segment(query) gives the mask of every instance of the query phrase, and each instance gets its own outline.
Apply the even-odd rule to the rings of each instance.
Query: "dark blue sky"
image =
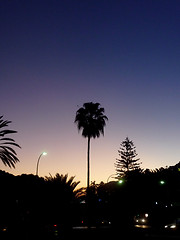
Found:
[[[41,1],[19,1],[0,1],[0,65],[1,99],[0,103],[1,115],[8,119],[13,121],[12,127],[18,130],[16,138],[23,150],[18,151],[21,161],[12,172],[18,174],[23,172],[34,173],[37,158],[43,149],[50,153],[41,164],[40,172],[42,176],[57,172],[75,175],[84,184],[86,172],[86,141],[79,135],[73,122],[76,110],[85,102],[89,101],[100,102],[105,109],[109,120],[106,130],[105,137],[92,142],[92,180],[98,181],[102,180],[106,181],[106,177],[114,172],[114,163],[120,143],[128,136],[133,140],[136,146],[144,168],[153,168],[175,164],[180,160],[179,156],[180,132],[179,128],[180,116],[179,104],[180,96],[180,66],[180,2],[175,0],[115,0],[109,1],[105,0]],[[104,172],[100,171],[104,164]]]

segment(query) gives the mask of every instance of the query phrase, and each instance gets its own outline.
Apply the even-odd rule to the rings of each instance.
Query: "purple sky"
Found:
[[[42,151],[47,151],[48,155],[43,157],[40,162],[39,171],[40,176],[58,173],[63,174],[68,173],[70,177],[76,175],[76,180],[80,180],[82,186],[86,184],[86,160],[87,140],[81,137],[74,123],[75,113],[82,104],[89,101],[98,102],[105,108],[105,113],[109,119],[105,132],[105,136],[92,141],[91,166],[91,180],[97,182],[106,181],[109,175],[115,173],[114,165],[120,144],[127,136],[134,141],[138,155],[143,163],[142,167],[151,169],[173,165],[180,161],[180,110],[179,106],[180,94],[180,0],[170,0],[97,0],[30,0],[22,1],[15,0],[11,1],[0,1],[0,78],[1,88],[0,115],[4,115],[4,119],[13,121],[9,128],[17,130],[18,134],[11,136],[21,145],[22,149],[17,151],[20,161],[13,170],[0,164],[0,169],[16,174],[29,173],[35,173],[37,159]]]

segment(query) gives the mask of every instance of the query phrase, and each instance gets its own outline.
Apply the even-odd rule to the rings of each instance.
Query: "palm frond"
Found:
[[[0,144],[4,144],[9,145],[7,144],[11,145],[21,148],[17,143],[11,142],[5,142]]]
[[[0,149],[3,149],[11,152],[16,155],[17,155],[14,149],[8,146],[0,146]]]
[[[16,157],[17,156],[6,149],[1,149],[0,153],[0,157],[5,166],[9,166],[11,169],[11,167],[15,168],[15,164],[20,160]]]
[[[12,122],[10,121],[1,119],[4,117],[2,116],[0,116],[0,128],[2,128],[7,126]]]
[[[17,133],[17,131],[11,130],[4,130],[0,131],[0,136],[3,136],[8,134]]]
[[[1,129],[3,130],[0,130],[0,158],[5,166],[7,166],[15,168],[15,164],[20,161],[19,160],[17,157],[16,151],[10,146],[14,146],[20,148],[21,148],[16,142],[15,144],[15,140],[11,138],[4,137],[5,135],[10,134],[17,133],[17,131],[5,129]],[[8,126],[9,123],[11,123],[11,121],[3,120],[3,116],[0,116],[0,129]]]
[[[67,182],[68,185],[71,185],[75,177],[73,175],[72,178],[71,176]]]
[[[0,141],[11,141],[15,142],[15,140],[10,138],[1,138]]]

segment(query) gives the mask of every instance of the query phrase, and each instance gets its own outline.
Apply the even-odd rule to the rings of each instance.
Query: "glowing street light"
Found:
[[[36,174],[38,177],[38,172],[39,162],[41,157],[47,155],[47,153],[46,152],[42,152],[39,157],[37,163]]]
[[[164,179],[163,181],[162,179],[160,182],[161,185],[164,185],[165,183]]]
[[[121,179],[117,182],[120,184],[121,184],[125,181],[122,179]]]

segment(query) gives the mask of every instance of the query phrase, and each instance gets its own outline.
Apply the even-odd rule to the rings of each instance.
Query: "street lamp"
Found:
[[[164,185],[165,183],[164,179],[163,181],[162,179],[160,182],[161,185]]]
[[[123,178],[122,180],[121,178],[118,182],[119,184],[123,184],[124,182]]]
[[[42,152],[39,157],[37,163],[36,174],[38,177],[38,171],[39,163],[41,156],[44,156],[48,154],[46,152]]]
[[[117,174],[111,174],[107,179],[107,183],[108,183],[110,178],[114,176],[117,176]]]

